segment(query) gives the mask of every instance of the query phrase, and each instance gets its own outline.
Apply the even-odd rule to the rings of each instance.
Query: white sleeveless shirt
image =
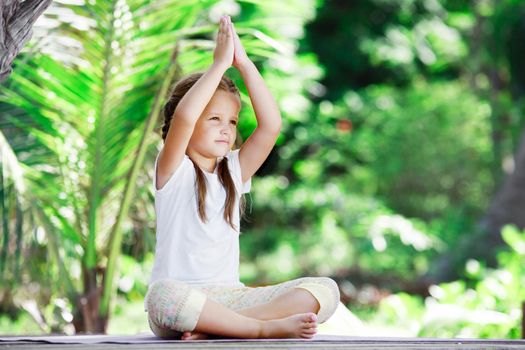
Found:
[[[206,210],[207,223],[203,222],[198,215],[196,184],[196,173],[192,162],[186,154],[182,162],[163,187],[157,191],[155,174],[153,181],[155,196],[156,226],[156,243],[154,264],[149,284],[165,278],[183,281],[192,285],[215,285],[244,286],[239,279],[239,234],[226,221],[223,216],[226,192],[221,183],[217,172],[218,164],[223,157],[217,158],[217,166],[213,173],[203,172],[207,181]],[[233,213],[232,222],[236,228],[240,230],[239,209],[239,201],[241,194],[249,192],[251,187],[251,178],[242,185],[241,170],[239,160],[239,149],[226,153],[229,169],[237,194]],[[154,167],[157,168],[158,154]]]

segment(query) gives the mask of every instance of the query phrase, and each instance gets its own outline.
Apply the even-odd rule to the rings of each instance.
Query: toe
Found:
[[[302,324],[301,328],[306,329],[317,328],[317,323],[313,322],[307,322]]]
[[[301,322],[307,323],[314,322],[313,315],[315,314],[309,313],[302,315],[301,320],[303,321]]]

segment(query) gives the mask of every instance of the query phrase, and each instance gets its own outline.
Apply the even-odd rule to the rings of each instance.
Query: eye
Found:
[[[235,125],[237,125],[237,121],[233,120],[232,119],[232,124]]]
[[[215,116],[214,116],[210,118],[210,120],[217,119],[219,119],[219,117]]]

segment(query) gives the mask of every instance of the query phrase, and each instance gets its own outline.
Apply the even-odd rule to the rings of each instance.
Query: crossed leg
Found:
[[[300,313],[310,312],[317,313],[320,307],[319,303],[315,297],[308,291],[305,289],[297,288],[289,291],[281,295],[266,303],[252,307],[239,310],[237,312],[243,315],[261,320],[268,320],[281,318]]]
[[[289,337],[294,335],[305,338],[311,338],[317,332],[317,319],[315,314],[319,311],[320,306],[318,301],[307,289],[296,288],[280,295],[268,302],[252,307],[238,310],[234,313],[241,316],[239,322],[249,326],[251,320],[266,321],[259,324],[269,326],[269,332],[273,334],[272,337]],[[184,332],[181,339],[186,340],[208,339],[211,335],[208,332],[216,334],[220,334],[220,326],[215,322],[220,315],[220,311],[215,304],[205,306],[194,331],[190,332]]]

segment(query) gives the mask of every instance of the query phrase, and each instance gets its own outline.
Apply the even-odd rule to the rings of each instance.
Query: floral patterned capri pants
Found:
[[[207,297],[235,311],[270,302],[275,298],[295,288],[307,289],[317,300],[320,306],[318,313],[318,322],[322,323],[332,316],[338,305],[340,297],[338,286],[332,279],[324,277],[305,277],[273,285],[260,287],[193,286],[181,281],[165,279],[156,281],[150,285],[145,300],[145,309],[148,313],[148,319],[150,327],[154,334],[164,339],[180,339],[182,332],[194,330]]]

